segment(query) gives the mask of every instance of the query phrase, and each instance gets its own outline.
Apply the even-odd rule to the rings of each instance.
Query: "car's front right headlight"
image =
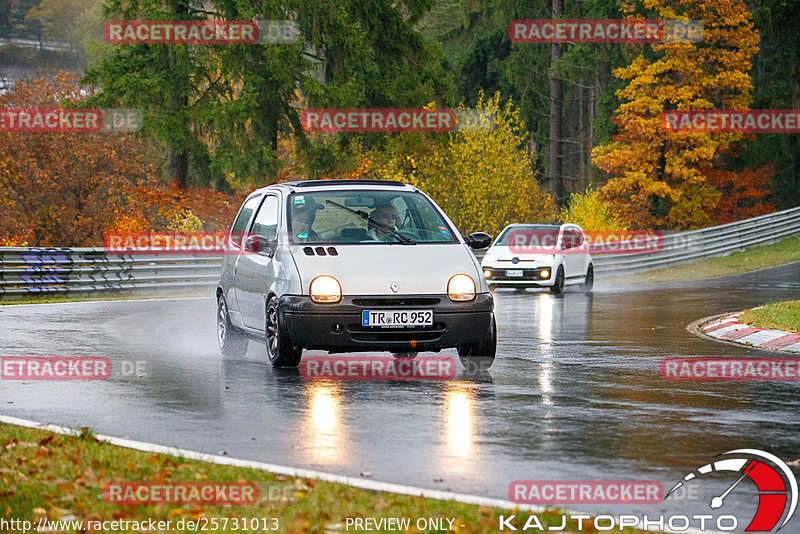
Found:
[[[496,260],[495,256],[491,254],[485,254],[482,259],[481,263],[482,265],[491,264],[495,262]]]
[[[337,279],[329,275],[321,275],[312,280],[309,291],[311,300],[317,303],[325,303],[330,304],[340,302],[342,295],[341,286]]]
[[[469,276],[465,274],[456,274],[449,279],[447,288],[449,297],[452,301],[461,302],[473,300],[476,294],[476,288],[475,281]]]

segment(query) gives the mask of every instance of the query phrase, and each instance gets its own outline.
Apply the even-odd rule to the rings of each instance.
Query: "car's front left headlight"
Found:
[[[311,300],[317,303],[336,303],[340,301],[342,296],[341,286],[337,279],[329,275],[321,275],[312,280],[309,291]]]
[[[474,300],[476,293],[476,288],[475,281],[469,276],[465,274],[456,274],[449,279],[447,288],[449,298],[453,301],[460,302]]]

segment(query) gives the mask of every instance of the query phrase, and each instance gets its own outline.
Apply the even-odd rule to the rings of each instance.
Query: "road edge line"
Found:
[[[13,307],[36,306],[54,306],[80,304],[103,303],[138,302],[161,301],[187,300],[208,299],[215,299],[213,295],[207,296],[181,297],[167,297],[161,298],[157,297],[151,298],[119,299],[78,300],[73,301],[55,302],[30,303],[18,304],[0,304],[0,309]]]
[[[151,443],[98,434],[92,434],[97,440],[121,447],[147,452],[166,454],[210,463],[263,470],[276,474],[304,478],[309,478],[351,486],[361,489],[428,498],[441,501],[453,501],[461,503],[511,510],[526,511],[534,513],[543,513],[554,508],[527,504],[517,504],[506,500],[474,495],[435,490],[393,483],[367,480],[308,469],[291,467],[206,453]],[[79,435],[79,430],[48,423],[43,423],[0,414],[0,422],[13,425],[53,432],[58,434],[74,436]],[[691,528],[680,532],[694,534],[723,534],[716,531]],[[564,514],[574,515],[590,513],[561,509]],[[650,531],[670,533],[669,530],[646,529]]]

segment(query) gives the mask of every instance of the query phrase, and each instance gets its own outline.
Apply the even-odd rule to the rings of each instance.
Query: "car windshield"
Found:
[[[418,192],[367,190],[333,190],[309,193],[293,193],[288,198],[288,226],[292,244],[401,244],[456,243],[456,239],[450,226],[426,197]]]
[[[494,245],[505,246],[556,246],[559,231],[559,228],[551,225],[517,225],[505,228],[494,244]]]

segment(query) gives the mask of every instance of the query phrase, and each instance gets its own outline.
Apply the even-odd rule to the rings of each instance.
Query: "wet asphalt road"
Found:
[[[787,461],[800,458],[800,382],[666,382],[658,376],[659,363],[664,357],[767,356],[766,352],[701,339],[686,332],[685,325],[704,316],[742,309],[770,301],[800,298],[800,263],[747,275],[685,285],[634,290],[600,285],[592,295],[568,291],[560,298],[544,293],[497,291],[498,358],[487,376],[472,378],[460,373],[451,381],[391,382],[305,380],[295,372],[277,372],[268,365],[263,347],[252,341],[246,358],[232,360],[221,357],[216,346],[213,298],[0,307],[0,356],[108,356],[113,360],[114,376],[105,381],[0,381],[0,413],[74,427],[89,426],[96,432],[235,457],[320,470],[357,477],[368,471],[377,480],[507,499],[509,482],[519,479],[540,480],[660,480],[667,490],[691,469],[713,460],[714,455],[735,448],[764,449]],[[725,504],[744,516],[756,509],[749,488],[730,495]],[[708,511],[707,502],[715,490],[707,489],[708,497],[662,505],[672,511]],[[571,509],[601,511],[661,510],[661,506],[575,506]],[[794,518],[785,531],[800,532],[800,519]],[[733,480],[716,481],[723,491]],[[130,374],[137,363],[144,376]]]

